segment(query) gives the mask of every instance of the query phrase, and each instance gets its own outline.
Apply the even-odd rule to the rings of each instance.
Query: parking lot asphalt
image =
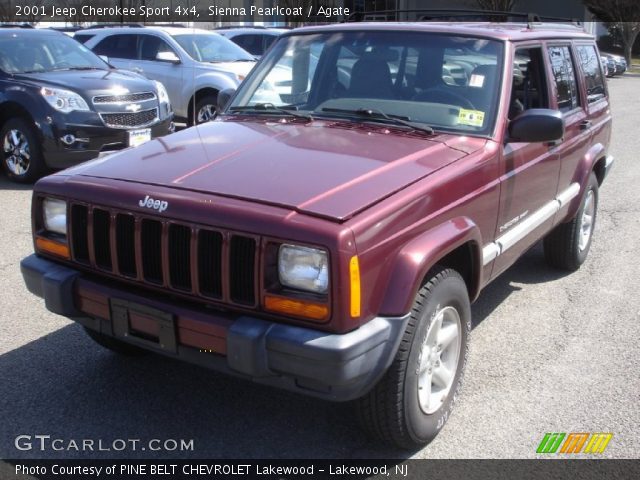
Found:
[[[530,458],[546,432],[611,432],[614,436],[602,457],[640,458],[640,210],[640,134],[640,73],[631,73],[609,81],[614,121],[612,148],[616,163],[601,192],[595,237],[588,260],[578,272],[569,275],[547,268],[539,244],[485,290],[473,307],[474,326],[463,394],[449,422],[434,442],[417,452],[404,452],[377,446],[358,429],[349,406],[329,403],[249,383],[158,356],[122,358],[95,345],[76,324],[47,312],[41,300],[26,292],[19,269],[19,260],[32,252],[30,229],[30,188],[13,184],[0,175],[0,419],[0,458],[180,458],[360,458],[383,457],[450,458]],[[101,439],[108,445],[115,439],[194,439],[194,451],[153,452],[142,450],[121,452],[19,451],[13,446],[16,435],[43,435],[64,439]]]

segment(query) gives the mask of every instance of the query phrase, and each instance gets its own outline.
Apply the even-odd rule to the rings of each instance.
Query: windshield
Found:
[[[108,65],[83,45],[63,34],[42,35],[17,34],[9,36],[3,36],[0,40],[0,67],[4,72],[13,74],[47,72],[58,70],[87,69],[109,69]]]
[[[501,42],[485,39],[416,32],[365,32],[340,32],[287,36],[280,39],[243,85],[228,109],[227,113],[246,114],[256,104],[261,111],[269,111],[268,106],[294,110],[316,116],[338,117],[353,121],[389,121],[382,114],[441,130],[488,134],[493,127],[499,98],[503,46]]]
[[[195,60],[201,62],[212,62],[210,63],[241,61],[256,61],[250,54],[226,38],[216,34],[182,34],[174,36],[175,39],[186,52]]]

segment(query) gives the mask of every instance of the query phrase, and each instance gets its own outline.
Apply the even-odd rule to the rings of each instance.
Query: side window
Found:
[[[242,35],[238,35],[231,40],[252,55],[262,55],[263,51],[262,41],[262,37],[260,35],[250,34],[246,34]]]
[[[588,103],[592,103],[604,97],[605,95],[605,84],[597,51],[594,45],[581,45],[576,47],[577,59],[580,64],[582,73],[584,75],[587,94],[587,99]]]
[[[557,101],[559,110],[564,112],[569,111],[579,106],[579,101],[576,78],[569,48],[567,45],[560,47],[549,47],[548,51],[556,88]]]
[[[547,96],[547,84],[545,80],[545,72],[542,47],[533,47],[531,48],[520,48],[516,50],[513,65],[512,88],[509,109],[509,118],[511,119],[526,110],[533,108],[547,108],[549,104]]]
[[[137,36],[132,34],[119,34],[107,37],[97,44],[93,51],[98,55],[105,55],[112,58],[131,59],[137,59],[137,51],[136,44]]]
[[[162,39],[154,35],[139,35],[139,41],[140,53],[139,58],[142,60],[146,60],[151,61],[155,60],[159,52],[173,52],[173,49]]]
[[[92,38],[94,37],[94,35],[88,34],[75,34],[73,37],[74,39],[80,43],[84,44]]]

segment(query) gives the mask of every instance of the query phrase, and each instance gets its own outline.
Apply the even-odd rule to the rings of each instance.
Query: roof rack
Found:
[[[154,24],[150,24],[147,26],[162,27],[181,28],[186,28],[188,27],[183,24],[179,23],[152,23]]]
[[[354,22],[370,20],[389,20],[392,16],[394,20],[398,19],[399,14],[423,14],[418,17],[417,21],[441,21],[445,20],[468,21],[485,21],[512,22],[515,20],[526,21],[528,28],[534,28],[542,26],[549,26],[542,22],[563,22],[572,24],[570,28],[581,28],[581,22],[576,19],[546,16],[541,16],[535,13],[492,10],[464,9],[432,9],[423,8],[419,9],[403,9],[368,11],[355,11],[348,17],[347,22]]]
[[[220,26],[215,28],[214,30],[219,30],[238,29],[267,29],[267,27],[260,25],[223,25],[225,26]]]

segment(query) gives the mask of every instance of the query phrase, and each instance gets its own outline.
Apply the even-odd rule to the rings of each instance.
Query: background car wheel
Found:
[[[471,323],[470,303],[465,282],[455,270],[439,268],[433,270],[428,281],[419,291],[414,302],[410,318],[395,359],[384,376],[369,394],[356,401],[357,416],[363,428],[375,438],[402,448],[412,449],[432,441],[448,419],[460,390],[467,357]]]
[[[217,96],[211,95],[207,95],[198,100],[195,107],[193,117],[191,120],[191,125],[205,123],[210,121],[214,118],[217,111]]]
[[[598,183],[595,174],[591,174],[576,216],[571,221],[559,225],[544,238],[544,250],[546,261],[550,266],[561,269],[571,271],[577,270],[586,259],[591,245],[596,218],[598,202]]]
[[[83,327],[89,337],[101,346],[114,352],[120,354],[127,356],[143,356],[149,353],[143,349],[108,336],[89,328]]]
[[[31,124],[22,118],[12,118],[7,121],[0,130],[0,142],[2,142],[2,165],[3,169],[11,180],[21,183],[31,183],[45,175],[47,171],[35,130]]]

